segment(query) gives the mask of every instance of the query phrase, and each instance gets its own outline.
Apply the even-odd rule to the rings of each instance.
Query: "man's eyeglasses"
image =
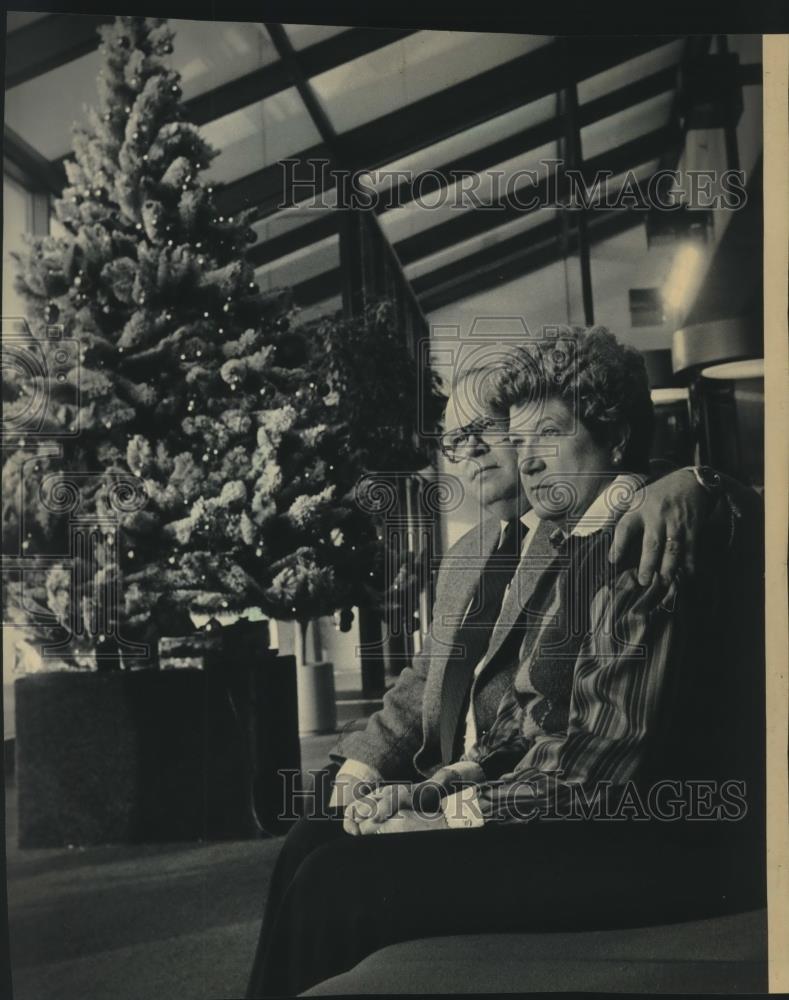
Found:
[[[489,443],[500,443],[507,439],[508,433],[508,419],[490,416],[476,419],[461,427],[455,428],[443,434],[440,439],[440,447],[442,452],[450,462],[455,463],[461,461],[462,456],[460,453],[472,435],[478,438],[484,437]]]

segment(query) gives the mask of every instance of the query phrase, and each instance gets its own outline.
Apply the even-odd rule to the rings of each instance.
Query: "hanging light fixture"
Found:
[[[753,379],[764,377],[764,358],[753,358],[723,363],[706,367],[701,372],[702,377],[711,379],[728,380]]]
[[[759,370],[763,375],[763,343],[760,323],[756,317],[744,316],[697,324],[680,329],[675,332],[672,345],[672,365],[675,375],[691,376],[697,372],[708,378],[726,379],[758,376]]]

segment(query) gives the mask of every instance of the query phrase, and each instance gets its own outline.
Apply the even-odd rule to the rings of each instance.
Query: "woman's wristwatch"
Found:
[[[693,473],[698,483],[708,495],[711,501],[711,510],[716,506],[720,498],[724,498],[728,518],[729,530],[728,543],[730,547],[735,536],[737,522],[742,516],[742,512],[730,495],[730,491],[726,490],[721,475],[715,470],[708,466],[689,467]]]
[[[720,495],[723,485],[722,478],[719,473],[709,466],[702,465],[690,467],[699,485],[708,493],[716,498]]]

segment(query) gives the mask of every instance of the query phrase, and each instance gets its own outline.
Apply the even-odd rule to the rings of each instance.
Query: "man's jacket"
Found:
[[[432,625],[422,650],[400,674],[395,685],[384,696],[382,709],[371,716],[364,731],[345,731],[331,755],[334,760],[354,759],[374,768],[387,780],[430,777],[442,764],[440,729],[446,672],[453,669],[461,661],[464,639],[463,620],[478,590],[481,572],[499,540],[502,525],[497,518],[486,518],[454,544],[443,557],[437,581]],[[492,635],[488,653],[494,677],[485,668],[473,684],[472,693],[476,714],[483,719],[495,717],[496,709],[512,675],[497,671],[491,655],[517,620],[540,568],[540,559],[527,556],[524,561],[530,568],[527,580],[525,569],[518,587],[512,586],[505,599],[501,614]],[[537,528],[533,544],[546,539],[552,529],[547,522]]]

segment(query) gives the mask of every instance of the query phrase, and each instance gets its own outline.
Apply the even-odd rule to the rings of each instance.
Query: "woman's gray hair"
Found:
[[[542,335],[513,347],[485,381],[487,402],[492,409],[506,411],[511,407],[531,403],[537,410],[546,399],[558,398],[567,404],[580,422],[597,441],[604,444],[623,432],[627,439],[622,462],[624,470],[639,472],[647,471],[654,427],[654,413],[644,359],[639,350],[620,343],[608,329],[602,326],[586,328],[570,325],[543,327]]]

